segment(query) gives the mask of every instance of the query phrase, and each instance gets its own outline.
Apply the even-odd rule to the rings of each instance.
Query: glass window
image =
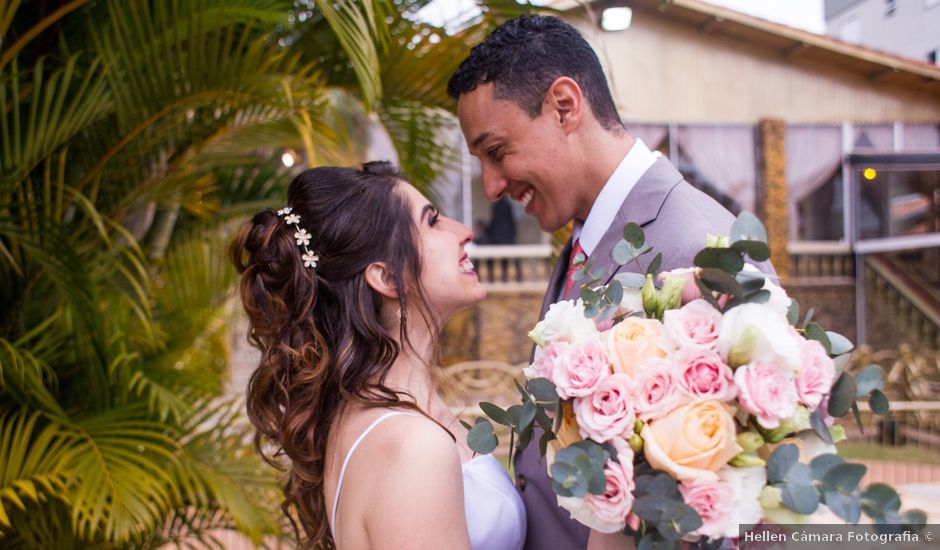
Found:
[[[853,177],[859,189],[857,231],[861,239],[885,238],[924,234],[940,231],[940,170],[909,170],[875,167],[861,163],[853,167]]]

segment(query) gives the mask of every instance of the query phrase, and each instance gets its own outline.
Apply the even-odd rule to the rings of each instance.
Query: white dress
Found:
[[[522,501],[506,471],[492,455],[481,455],[462,464],[465,512],[472,550],[520,550],[523,546],[526,529],[526,516]],[[331,526],[336,526],[336,515],[344,477],[351,457],[368,433],[384,420],[395,415],[420,416],[413,413],[390,411],[372,422],[355,441],[348,451],[341,468],[331,516]],[[339,546],[334,530],[334,542]]]

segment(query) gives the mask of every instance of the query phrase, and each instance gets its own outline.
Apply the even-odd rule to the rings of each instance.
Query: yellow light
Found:
[[[875,169],[871,168],[866,168],[863,172],[863,177],[867,180],[871,181],[875,179],[877,177],[877,173]]]

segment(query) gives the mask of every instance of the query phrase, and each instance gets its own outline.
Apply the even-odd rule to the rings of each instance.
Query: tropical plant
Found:
[[[483,18],[453,36],[409,18],[427,1],[231,0],[53,0],[42,2],[0,0],[0,409],[0,545],[13,548],[150,547],[195,541],[219,547],[217,532],[234,528],[257,541],[282,532],[275,477],[256,457],[238,401],[222,399],[235,311],[234,276],[225,253],[234,225],[255,210],[280,203],[293,172],[281,163],[281,154],[298,150],[306,165],[359,163],[368,126],[377,120],[386,126],[405,169],[426,192],[454,153],[436,137],[454,123],[444,85],[453,67],[496,20],[528,9],[510,0],[491,1]]]

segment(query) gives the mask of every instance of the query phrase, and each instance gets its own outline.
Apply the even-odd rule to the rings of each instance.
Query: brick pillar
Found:
[[[771,249],[771,260],[778,275],[785,280],[789,275],[789,255],[787,251],[788,237],[788,213],[787,204],[785,127],[782,119],[765,119],[758,122],[756,146],[757,158],[757,214],[765,225],[768,233],[768,242]]]

